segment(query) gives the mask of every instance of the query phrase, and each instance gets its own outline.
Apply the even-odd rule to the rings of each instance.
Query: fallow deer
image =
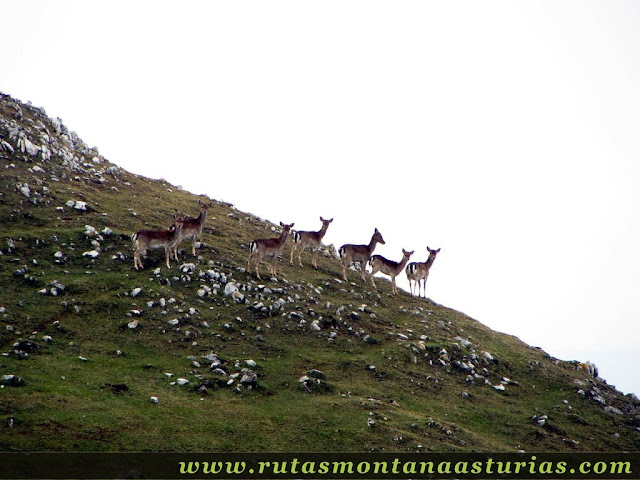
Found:
[[[333,219],[326,220],[321,217],[322,227],[319,231],[298,231],[293,233],[292,238],[293,236],[294,245],[291,251],[290,265],[294,265],[294,256],[297,252],[300,267],[302,267],[301,256],[302,253],[307,246],[311,247],[312,255],[312,265],[317,271],[317,255],[322,239],[326,233],[329,225],[333,220]]]
[[[256,272],[258,279],[261,279],[259,271],[259,266],[264,256],[272,256],[271,268],[272,276],[276,278],[277,272],[277,260],[291,228],[294,226],[294,223],[288,225],[280,222],[280,225],[283,229],[281,234],[278,238],[258,239],[251,242],[250,247],[250,253],[247,264],[247,271],[250,271],[250,263],[253,256],[256,255]]]
[[[183,221],[184,219],[181,238],[174,248],[174,256],[176,261],[178,260],[177,251],[179,244],[184,240],[193,239],[192,254],[196,257],[196,245],[205,223],[208,211],[208,210],[213,204],[213,202],[208,203],[204,203],[199,200],[197,201],[201,209],[199,216],[195,218],[188,216],[184,216]]]
[[[131,238],[135,247],[134,258],[134,265],[135,269],[144,268],[141,258],[142,255],[146,255],[147,250],[164,248],[165,250],[167,268],[170,268],[170,262],[171,252],[180,240],[182,233],[184,221],[182,217],[177,217],[173,228],[159,231],[149,230],[141,230],[133,234]]]
[[[430,269],[435,260],[438,253],[441,249],[433,250],[428,247],[426,248],[429,252],[429,256],[426,262],[413,262],[408,265],[406,269],[406,273],[409,284],[412,298],[414,295],[414,289],[412,286],[412,281],[416,282],[418,287],[418,295],[420,298],[420,282],[422,279],[424,295],[426,298],[426,283]]]
[[[352,263],[359,263],[361,267],[362,280],[366,282],[366,264],[369,260],[377,244],[378,243],[385,244],[384,240],[377,228],[376,228],[369,244],[370,245],[362,245],[346,244],[339,248],[339,253],[341,260],[344,281],[348,281],[346,271],[348,266]]]
[[[399,262],[391,261],[380,255],[376,255],[372,256],[369,262],[372,268],[370,276],[371,282],[374,288],[377,289],[374,280],[375,273],[380,272],[390,276],[392,280],[392,294],[397,296],[396,276],[402,272],[410,257],[415,252],[413,251],[409,252],[403,249],[403,259]]]

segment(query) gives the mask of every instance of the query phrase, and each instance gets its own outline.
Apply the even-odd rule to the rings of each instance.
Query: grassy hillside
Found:
[[[291,239],[285,244],[277,282],[270,280],[264,263],[262,281],[245,271],[250,240],[279,234],[277,225],[213,200],[197,258],[191,256],[191,244],[180,245],[180,261],[167,270],[162,252],[151,252],[142,271],[134,271],[130,234],[142,228],[167,228],[174,212],[198,215],[198,200],[209,201],[167,183],[133,175],[109,162],[41,110],[0,95],[0,277],[3,286],[0,301],[0,451],[12,451],[636,451],[640,448],[640,412],[638,399],[618,393],[606,383],[508,335],[497,333],[459,312],[424,299],[413,299],[405,293],[392,298],[390,283],[380,279],[376,292],[352,270],[349,283],[341,281],[340,267],[330,247],[320,256],[318,272],[310,267],[310,254],[304,253],[305,268],[288,266]],[[240,289],[236,296],[224,295],[229,283]]]

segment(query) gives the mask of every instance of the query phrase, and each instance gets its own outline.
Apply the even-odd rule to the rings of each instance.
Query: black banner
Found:
[[[428,453],[183,453],[0,453],[0,479],[115,479],[138,478],[173,479],[414,479],[640,479],[640,453],[627,454],[623,453],[541,453],[537,454],[473,453],[438,454]]]

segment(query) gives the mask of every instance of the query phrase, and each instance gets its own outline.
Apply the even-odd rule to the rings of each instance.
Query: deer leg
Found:
[[[247,272],[250,272],[250,262],[253,255],[253,252],[250,251],[250,254],[248,258],[247,265]]]
[[[170,264],[171,250],[169,247],[165,247],[165,252],[167,268],[170,269]]]
[[[299,266],[302,267],[303,267],[302,261],[301,260],[301,256],[304,250],[304,246],[301,245],[299,249],[298,250],[298,258]]]
[[[312,263],[313,267],[317,270],[318,268],[317,264],[318,250],[320,249],[314,248],[313,247],[312,254]]]
[[[396,284],[395,276],[393,277],[392,278],[392,293],[393,295],[397,295],[397,291]]]
[[[346,256],[342,258],[342,265],[343,279],[346,281],[348,281],[346,272],[348,264],[349,263]]]
[[[193,241],[192,250],[193,257],[194,256],[196,256],[196,245],[198,238],[194,233]]]
[[[260,279],[261,279],[260,275],[259,268],[262,258],[263,257],[258,254],[256,257],[256,270],[257,278]]]
[[[370,279],[372,284],[375,290],[376,289],[377,291],[377,287],[374,281],[374,275],[378,270],[374,267],[376,266],[372,266],[372,270],[370,274]],[[364,269],[364,266],[363,267]]]
[[[297,247],[297,243],[294,243],[294,244],[291,250],[290,263],[291,266],[295,265],[294,264],[294,256],[296,252]]]

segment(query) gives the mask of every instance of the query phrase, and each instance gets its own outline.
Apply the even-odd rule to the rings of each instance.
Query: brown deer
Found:
[[[366,264],[369,260],[377,244],[378,243],[385,244],[384,240],[377,228],[376,228],[369,244],[370,245],[360,245],[346,244],[340,247],[339,252],[341,260],[344,281],[348,281],[346,271],[348,266],[352,263],[359,263],[361,267],[362,280],[366,282]]]
[[[250,263],[253,256],[256,255],[256,271],[258,279],[261,279],[259,271],[259,266],[264,256],[272,256],[271,267],[271,272],[273,277],[276,277],[277,273],[277,260],[291,228],[294,226],[294,223],[288,225],[281,222],[279,223],[283,230],[279,238],[257,239],[251,242],[250,247],[250,253],[247,264],[247,271],[250,271]]]
[[[165,250],[167,268],[170,268],[170,262],[171,252],[180,240],[182,232],[184,220],[182,217],[177,217],[173,226],[166,230],[157,231],[151,230],[141,230],[133,234],[131,238],[135,247],[134,258],[134,266],[136,270],[144,268],[141,258],[142,255],[146,255],[147,250],[164,248]]]
[[[326,220],[321,217],[322,227],[319,231],[298,231],[293,233],[292,238],[293,236],[294,245],[291,251],[290,265],[294,265],[294,256],[297,252],[300,267],[302,267],[301,256],[302,253],[307,246],[311,247],[312,255],[312,265],[317,271],[317,255],[322,239],[325,235],[329,225],[334,220],[332,219]]]
[[[382,273],[390,276],[392,280],[392,294],[396,296],[398,292],[397,290],[395,278],[404,268],[414,251],[409,252],[403,249],[403,259],[399,262],[391,261],[380,255],[376,255],[372,256],[369,262],[372,268],[370,276],[371,282],[374,288],[377,290],[374,280],[375,273],[382,272]]]
[[[196,257],[196,245],[204,226],[209,208],[213,205],[213,202],[208,203],[204,203],[199,200],[198,201],[201,211],[198,217],[194,218],[187,215],[183,217],[183,225],[181,238],[175,246],[173,251],[175,260],[178,261],[177,250],[180,243],[184,240],[193,239],[192,254]],[[174,218],[179,218],[174,215]]]
[[[413,262],[408,265],[406,269],[406,273],[409,284],[412,298],[414,295],[414,289],[412,286],[412,281],[416,282],[418,287],[418,295],[420,298],[420,282],[422,279],[424,295],[426,298],[426,283],[430,269],[434,262],[438,253],[442,249],[433,250],[428,247],[426,248],[429,252],[429,256],[426,262]]]

